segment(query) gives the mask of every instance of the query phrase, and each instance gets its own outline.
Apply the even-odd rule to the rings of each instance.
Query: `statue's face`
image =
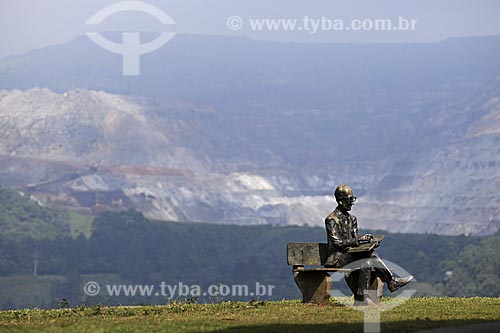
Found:
[[[345,211],[350,211],[356,199],[351,188],[347,185],[346,184],[342,184],[337,187],[334,193],[335,196],[339,207]]]
[[[340,207],[346,211],[350,211],[353,205],[356,200],[356,197],[352,195],[352,193],[349,194],[339,199],[338,203]]]

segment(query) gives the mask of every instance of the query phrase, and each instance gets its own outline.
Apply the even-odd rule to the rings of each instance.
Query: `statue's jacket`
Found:
[[[357,218],[355,216],[343,211],[337,207],[336,209],[325,218],[325,225],[327,234],[328,250],[328,258],[325,265],[330,265],[340,267],[345,263],[341,260],[342,254],[346,252],[349,247],[354,246],[358,244],[357,240],[358,234]]]

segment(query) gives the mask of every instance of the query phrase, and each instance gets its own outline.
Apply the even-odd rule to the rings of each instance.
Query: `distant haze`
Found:
[[[439,43],[387,44],[323,44],[256,41],[245,37],[209,36],[179,34],[166,46],[143,58],[141,76],[123,79],[120,57],[95,46],[85,35],[63,45],[0,60],[0,186],[19,189],[43,202],[93,214],[109,210],[134,208],[157,220],[242,224],[323,225],[324,217],[336,206],[331,191],[341,182],[351,185],[359,200],[353,211],[361,220],[363,228],[413,233],[488,235],[500,230],[500,36],[451,38]]]
[[[427,0],[410,2],[393,0],[373,1],[339,1],[323,0],[311,2],[278,0],[272,1],[255,0],[251,1],[219,0],[148,0],[147,2],[165,11],[177,22],[175,31],[187,33],[248,36],[255,39],[283,41],[368,43],[389,42],[427,42],[443,40],[450,37],[480,35],[500,35],[500,21],[498,17],[500,10],[500,2],[493,0],[461,1],[454,0],[436,1]],[[118,1],[104,0],[88,0],[82,1],[52,0],[48,1],[32,0],[21,0],[11,1],[1,0],[0,5],[0,57],[26,52],[33,49],[66,42],[86,32],[88,27],[83,24],[90,17],[104,7]],[[230,31],[226,25],[227,18],[234,15],[239,16],[246,20],[252,18],[283,18],[300,19],[306,16],[314,18],[327,17],[337,19],[350,20],[354,18],[365,19],[387,18],[396,20],[399,16],[418,19],[417,30],[410,32],[353,32],[320,32],[313,34],[306,32],[275,31],[269,32],[253,31],[247,26],[238,31]],[[144,14],[122,13],[107,20],[106,24],[121,23],[133,30],[138,27],[151,26],[153,19]]]

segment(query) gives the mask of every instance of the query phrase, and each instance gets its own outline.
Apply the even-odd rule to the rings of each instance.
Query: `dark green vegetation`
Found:
[[[0,188],[0,214],[1,236],[1,240],[18,240],[23,238],[27,238],[35,240],[46,239],[53,239],[58,236],[63,237],[76,236],[82,233],[89,236],[92,219],[88,217],[81,216],[68,211],[64,211],[56,209],[51,209],[42,207],[32,200],[26,195],[21,196],[14,191]]]
[[[71,234],[72,216],[47,208],[40,207],[10,190],[1,189],[0,194],[4,197],[0,227],[10,232],[2,232],[0,239],[0,306],[5,309],[23,307],[59,307],[64,297],[72,307],[81,303],[110,305],[127,304],[164,304],[173,300],[162,297],[99,296],[87,297],[81,287],[88,281],[95,281],[101,284],[172,284],[199,285],[203,288],[219,284],[275,285],[272,296],[266,299],[298,299],[300,295],[293,281],[290,267],[286,265],[286,242],[325,242],[325,234],[323,228],[292,227],[189,224],[150,221],[137,212],[103,213],[94,220],[90,237]],[[499,265],[496,254],[500,240],[500,235],[484,238],[397,234],[383,233],[387,236],[378,251],[382,257],[397,264],[416,276],[418,283],[414,286],[421,295],[482,296],[500,296]],[[207,302],[222,300],[202,297],[190,301]],[[35,259],[37,258],[37,276],[33,276]],[[251,300],[252,297],[240,297],[235,300]]]
[[[97,306],[55,310],[25,310],[0,312],[0,331],[5,332],[146,332],[332,332],[363,332],[363,313],[334,303],[323,307],[301,303],[297,301],[281,301],[275,302],[255,301],[253,302],[226,302],[215,304],[197,304],[173,303],[166,306],[110,307]],[[413,298],[403,305],[393,310],[381,313],[381,332],[409,332],[438,327],[459,326],[469,324],[496,321],[500,321],[500,299],[490,298]]]

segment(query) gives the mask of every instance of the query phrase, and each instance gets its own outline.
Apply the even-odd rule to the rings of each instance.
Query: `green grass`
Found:
[[[161,306],[109,307],[96,306],[54,310],[40,310],[36,309],[0,312],[0,332],[185,332],[339,332],[363,332],[363,312],[331,302],[329,306],[319,306],[308,304],[302,304],[298,301],[281,301],[275,302],[255,301],[253,302],[226,302],[215,304],[198,304],[176,303]],[[458,326],[489,321],[500,321],[500,298],[413,298],[401,306],[381,314],[381,332],[412,332],[422,329],[450,326]]]

